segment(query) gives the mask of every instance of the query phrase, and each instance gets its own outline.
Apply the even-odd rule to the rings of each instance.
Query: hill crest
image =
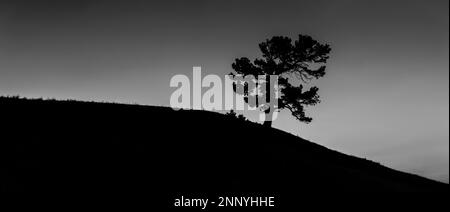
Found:
[[[387,168],[378,163],[337,152],[277,129],[268,129],[259,124],[241,120],[222,114],[204,111],[186,110],[175,111],[170,108],[150,106],[109,103],[85,102],[71,100],[67,101],[0,97],[0,110],[4,113],[2,119],[4,132],[1,147],[2,158],[6,163],[7,174],[2,182],[2,192],[35,192],[45,190],[62,192],[64,193],[91,190],[101,193],[139,191],[145,188],[161,191],[263,191],[267,192],[298,191],[447,191],[448,185],[421,177]]]

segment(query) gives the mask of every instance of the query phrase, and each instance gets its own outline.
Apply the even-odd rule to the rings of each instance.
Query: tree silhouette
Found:
[[[311,85],[308,89],[303,86],[307,84],[312,80],[320,78],[325,75],[325,64],[329,56],[331,49],[328,44],[322,44],[307,35],[299,35],[297,40],[293,43],[289,37],[279,36],[275,36],[258,45],[262,53],[262,58],[258,58],[251,62],[248,58],[244,57],[235,59],[232,67],[236,73],[231,73],[236,82],[233,87],[235,92],[244,96],[244,100],[249,106],[258,108],[265,113],[265,117],[264,126],[271,126],[272,122],[273,112],[288,109],[296,119],[302,122],[308,123],[312,121],[311,117],[305,115],[304,107],[314,105],[320,102],[317,87]],[[236,78],[236,75],[243,76],[252,76],[256,79],[254,87],[250,87],[248,81]],[[277,105],[269,102],[270,93],[278,91],[279,97]],[[278,75],[278,85],[276,89],[270,82],[270,75]],[[237,89],[238,86],[243,86],[245,89]],[[262,75],[262,79],[257,77]],[[266,89],[260,89],[265,86]]]

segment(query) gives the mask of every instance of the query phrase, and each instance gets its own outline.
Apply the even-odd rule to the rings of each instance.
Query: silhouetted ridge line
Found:
[[[259,124],[241,120],[234,117],[213,112],[189,110],[175,110],[165,107],[89,102],[31,99],[0,97],[0,110],[3,114],[1,127],[3,131],[0,149],[4,173],[1,185],[2,192],[51,193],[73,195],[85,192],[106,195],[146,192],[205,191],[270,191],[274,192],[289,191],[302,192],[319,191],[447,191],[448,185],[414,175],[394,170],[371,161],[339,153],[280,130],[266,128]]]

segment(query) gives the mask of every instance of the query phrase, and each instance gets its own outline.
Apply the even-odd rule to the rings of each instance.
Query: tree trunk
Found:
[[[269,109],[265,111],[265,120],[263,124],[264,127],[268,127],[271,128],[272,124],[272,119],[273,113],[272,109]]]

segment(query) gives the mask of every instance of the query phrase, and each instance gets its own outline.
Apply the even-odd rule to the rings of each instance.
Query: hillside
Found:
[[[186,110],[175,111],[169,108],[148,106],[70,101],[38,100],[0,97],[1,123],[1,169],[3,173],[0,180],[2,192],[8,192],[76,194],[81,192],[95,194],[110,194],[167,192],[238,191],[269,192],[305,192],[352,191],[448,191],[448,185],[391,169],[374,162],[340,153],[276,129],[267,129],[258,124],[239,120],[218,113]]]

